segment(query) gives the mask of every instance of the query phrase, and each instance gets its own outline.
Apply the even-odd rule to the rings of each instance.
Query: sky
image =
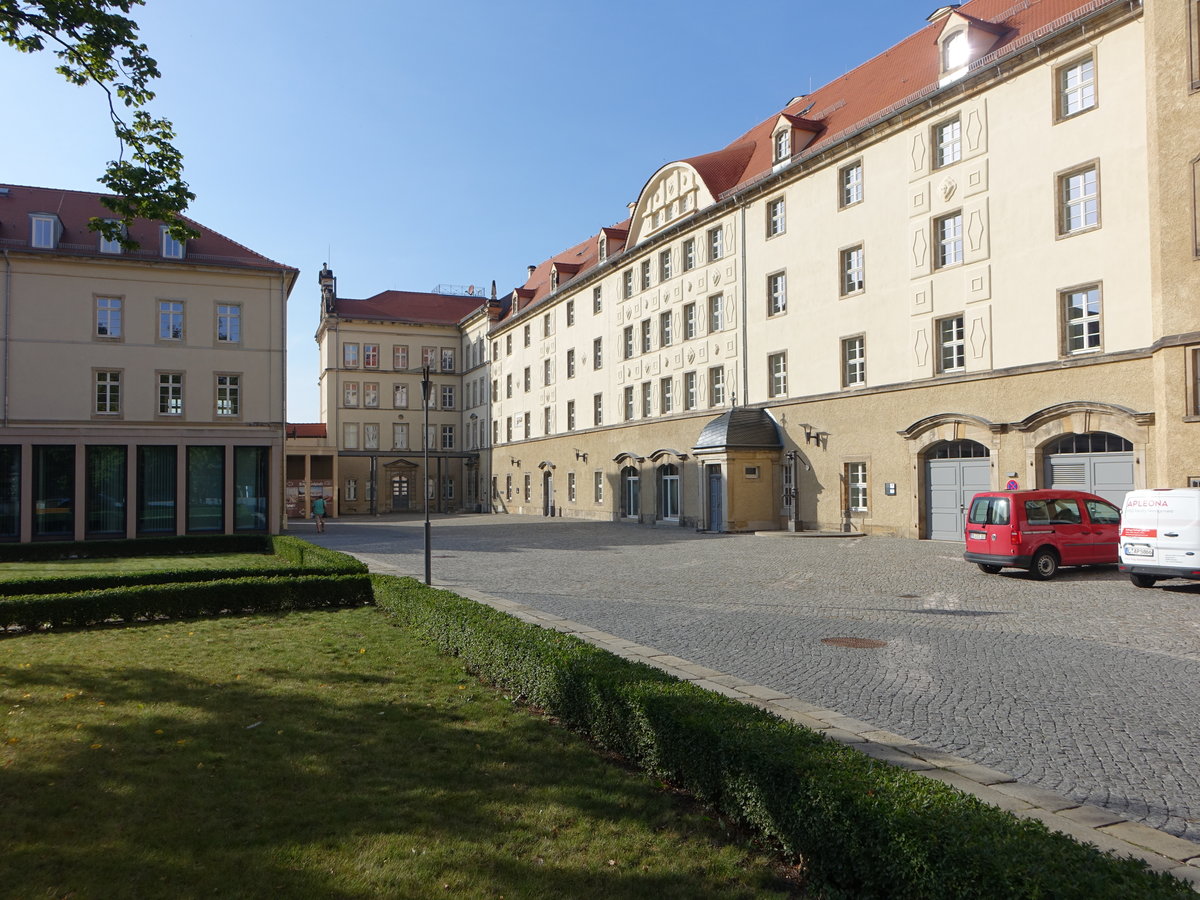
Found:
[[[625,218],[644,183],[663,164],[722,148],[794,98],[834,79],[921,28],[938,3],[909,0],[866,0],[850,5],[794,0],[604,3],[365,0],[150,0],[132,13],[162,73],[150,111],[173,122],[194,200],[186,215],[261,254],[302,270],[288,303],[288,421],[318,422],[316,329],[319,319],[318,270],[327,261],[337,277],[339,297],[364,298],[388,289],[428,291],[442,284],[488,286],[494,279],[501,294],[523,283],[526,268]],[[96,181],[118,150],[100,88],[71,86],[56,73],[49,53],[23,55],[0,45],[0,83],[5,85],[6,138],[0,142],[0,183],[99,191]]]

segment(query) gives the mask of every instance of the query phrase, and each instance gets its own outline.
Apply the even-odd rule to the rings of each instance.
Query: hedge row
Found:
[[[376,603],[447,653],[461,657],[469,669],[547,712],[658,778],[666,779],[752,829],[788,857],[802,862],[815,894],[850,897],[924,898],[979,897],[1130,898],[1194,897],[1189,887],[1169,876],[1150,872],[1141,861],[1107,856],[1033,820],[1022,820],[941,783],[880,762],[758,709],[707,691],[648,666],[624,660],[570,636],[537,627],[448,592],[428,588],[414,580],[373,575]]]
[[[268,612],[370,604],[373,600],[371,580],[366,574],[340,575],[307,574],[287,577],[256,576],[189,584],[141,585],[72,593],[13,596],[0,603],[0,629],[14,627],[37,629],[45,627],[85,626],[116,620],[128,622],[144,619],[211,616],[231,612]]]
[[[127,558],[151,556],[190,555],[220,553],[272,553],[271,536],[260,534],[214,534],[134,538],[126,539],[58,542],[10,543],[0,544],[0,562],[28,562],[55,561],[79,558]]]

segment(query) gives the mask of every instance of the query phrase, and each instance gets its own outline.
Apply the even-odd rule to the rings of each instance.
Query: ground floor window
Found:
[[[101,536],[109,535],[124,536],[126,528],[127,447],[119,445],[107,446],[86,446],[85,530],[88,535]]]
[[[3,445],[0,449],[0,538],[18,538],[20,533],[20,492],[21,446]]]
[[[678,520],[680,512],[679,485],[680,481],[678,467],[672,464],[668,464],[659,467],[658,471],[659,489],[659,500],[660,518],[670,520]]]
[[[266,530],[268,526],[268,473],[269,447],[236,447],[234,453],[234,529],[239,531],[252,530]]]
[[[192,446],[187,448],[186,458],[187,462],[187,520],[186,527],[188,532],[221,532],[224,528],[224,510],[225,448],[221,446]]]
[[[845,465],[845,479],[848,510],[854,512],[865,512],[867,508],[867,464],[863,462],[852,462]]]
[[[172,534],[176,531],[177,483],[176,477],[177,451],[176,446],[144,446],[138,448],[137,473],[138,506],[137,511],[137,531],[141,534],[165,533]]]
[[[640,513],[640,478],[637,469],[632,466],[626,466],[621,473],[622,499],[623,515],[627,517],[637,517]]]
[[[75,447],[70,445],[42,445],[33,447],[33,536],[69,540],[74,538],[75,480]]]

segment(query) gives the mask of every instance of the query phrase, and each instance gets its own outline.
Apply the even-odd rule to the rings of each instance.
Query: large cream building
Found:
[[[442,307],[438,352],[458,333],[455,445],[484,486],[471,498],[493,509],[733,531],[790,527],[848,529],[932,538],[961,538],[963,505],[974,491],[1008,486],[1078,486],[1117,499],[1134,487],[1185,485],[1200,477],[1200,229],[1200,26],[1197,0],[1026,0],[975,0],[935,11],[920,31],[835,81],[791,102],[722,149],[666,165],[651,174],[626,218],[530,269],[524,283],[498,301]],[[345,389],[334,387],[336,346],[323,340],[325,421],[340,422],[341,453],[349,453]]]
[[[180,244],[158,223],[137,221],[128,235],[141,245],[131,252],[87,229],[89,218],[109,215],[97,194],[0,184],[0,540],[62,540],[241,531],[276,532],[281,528],[284,438],[286,302],[298,273],[193,222],[200,236]]]

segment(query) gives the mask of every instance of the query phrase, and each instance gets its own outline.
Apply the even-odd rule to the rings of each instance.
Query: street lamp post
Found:
[[[422,369],[422,391],[424,414],[424,432],[423,436],[424,458],[423,485],[422,485],[424,505],[424,562],[425,584],[431,586],[431,527],[429,509],[429,411],[430,367],[426,364]]]

